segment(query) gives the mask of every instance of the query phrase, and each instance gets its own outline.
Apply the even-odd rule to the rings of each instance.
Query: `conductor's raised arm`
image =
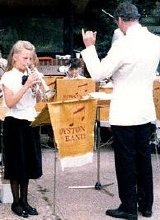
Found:
[[[84,30],[82,27],[82,36],[84,44],[86,47],[93,45],[95,45],[97,32],[89,31],[84,32]]]

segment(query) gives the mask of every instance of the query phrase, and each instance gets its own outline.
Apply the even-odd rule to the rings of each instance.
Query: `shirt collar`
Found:
[[[138,33],[141,31],[147,31],[147,28],[146,27],[142,27],[142,25],[138,23],[136,24],[132,25],[134,26],[129,27],[126,33],[126,35],[130,35],[131,34],[139,32]]]

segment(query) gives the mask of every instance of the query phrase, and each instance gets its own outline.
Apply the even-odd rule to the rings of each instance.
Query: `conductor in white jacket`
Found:
[[[107,210],[105,214],[113,217],[134,220],[138,220],[138,210],[145,217],[152,217],[153,195],[153,183],[151,157],[151,151],[149,144],[151,133],[151,122],[156,120],[156,116],[152,90],[154,77],[160,58],[160,37],[153,34],[146,28],[141,26],[139,19],[140,15],[136,6],[130,3],[125,2],[119,4],[115,12],[114,17],[118,27],[124,35],[115,41],[112,45],[105,58],[100,61],[97,54],[95,46],[96,38],[96,32],[82,30],[83,41],[86,48],[81,53],[82,57],[91,76],[96,82],[112,76],[113,88],[113,92],[110,107],[109,123],[110,123],[114,140],[115,165],[119,192],[119,196],[121,203],[118,208]]]

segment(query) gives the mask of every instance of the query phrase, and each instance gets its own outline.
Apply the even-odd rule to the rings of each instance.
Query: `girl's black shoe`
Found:
[[[21,200],[21,205],[26,212],[30,215],[38,215],[38,210],[37,212],[36,208],[31,207],[28,203],[29,202],[22,202]]]
[[[38,210],[37,212],[36,208],[31,207],[29,204],[28,205],[25,209],[26,212],[30,215],[38,215]]]
[[[11,208],[11,209],[15,214],[24,218],[27,218],[28,216],[27,210],[26,212],[22,207],[23,206],[21,206],[17,203],[12,203]]]

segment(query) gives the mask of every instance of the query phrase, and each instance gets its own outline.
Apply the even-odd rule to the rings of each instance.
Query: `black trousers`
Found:
[[[151,135],[151,122],[143,125],[129,126],[111,126],[113,137],[113,145],[115,156],[115,163],[118,186],[119,196],[121,203],[120,208],[124,211],[131,213],[137,213],[137,204],[145,210],[151,210],[153,202],[153,179],[151,159],[151,150],[149,144],[150,139]]]

